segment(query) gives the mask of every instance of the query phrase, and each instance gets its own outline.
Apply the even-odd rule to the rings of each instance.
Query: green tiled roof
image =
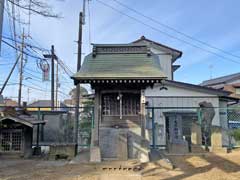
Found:
[[[98,54],[94,57],[90,54],[86,56],[80,71],[73,76],[72,78],[76,80],[104,79],[159,79],[166,78],[165,74],[162,71],[160,67],[159,60],[155,58],[146,54],[126,54]]]

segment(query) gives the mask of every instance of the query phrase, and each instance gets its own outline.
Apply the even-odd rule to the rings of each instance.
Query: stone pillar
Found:
[[[191,152],[196,153],[204,153],[205,151],[203,147],[202,146],[202,135],[201,126],[195,122],[193,122],[191,126]]]
[[[99,126],[100,110],[100,93],[98,89],[96,89],[95,92],[94,107],[94,129],[93,127],[92,131],[91,146],[98,146],[99,144]]]
[[[101,103],[100,100],[100,91],[97,89],[95,89],[95,93],[94,108],[94,128],[92,129],[91,138],[90,156],[90,162],[101,162],[101,154],[99,146],[99,130],[100,112]]]
[[[217,126],[213,126],[211,129],[211,152],[220,153],[227,153],[227,148],[225,148],[223,147],[222,138],[222,128]]]
[[[191,128],[191,143],[194,145],[202,145],[202,137],[201,126],[195,122],[193,122]]]

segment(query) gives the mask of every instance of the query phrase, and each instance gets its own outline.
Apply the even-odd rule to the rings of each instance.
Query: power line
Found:
[[[193,47],[201,50],[214,55],[222,59],[227,60],[233,62],[237,64],[240,64],[240,61],[237,61],[233,59],[223,56],[217,53],[210,50],[205,49],[201,47],[191,43],[187,41],[174,36],[157,28],[146,23],[145,22],[138,19],[125,13],[110,5],[105,3],[104,2],[100,0],[96,0],[96,1],[109,8],[129,18],[152,29],[155,31],[159,32],[171,38],[179,41],[189,45]]]
[[[31,73],[29,73],[29,72],[25,70],[24,73],[26,73],[31,76],[31,79],[33,77],[37,79],[42,80],[42,79],[36,76]]]
[[[31,69],[25,67],[25,69],[26,69],[31,72],[39,74],[43,74],[41,72],[35,71]]]
[[[36,59],[40,59],[41,60],[45,58],[39,58],[41,57],[34,56],[30,54],[25,52],[24,50],[23,53],[24,54],[28,56]],[[21,51],[17,48],[16,48],[12,45],[4,40],[2,40],[2,42],[11,47],[14,49],[16,49],[17,51]]]
[[[4,66],[13,65],[15,63],[1,63],[0,66]]]
[[[72,70],[58,57],[57,59],[57,63],[61,66],[65,73],[70,77],[74,74]]]
[[[47,51],[49,50],[36,46],[35,46],[31,44],[29,44],[25,42],[25,45],[31,48],[33,48],[37,49],[41,51]],[[21,42],[11,38],[3,35],[2,37],[5,39],[7,39],[13,41],[17,43],[21,43]]]
[[[137,14],[147,19],[148,19],[153,22],[160,25],[173,31],[187,38],[192,40],[209,47],[213,49],[217,50],[227,55],[229,55],[236,58],[240,58],[240,56],[238,56],[222,49],[220,48],[203,41],[193,37],[174,28],[159,21],[151,17],[147,16],[139,11],[136,10],[117,0],[111,0],[113,1],[120,5]]]

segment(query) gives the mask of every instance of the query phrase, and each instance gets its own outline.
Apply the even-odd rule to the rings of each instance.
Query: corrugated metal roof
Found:
[[[199,85],[203,86],[214,85],[224,83],[228,81],[232,80],[236,78],[240,78],[240,73],[236,73],[234,74],[233,74],[225,76],[219,77],[217,78],[204,81]]]
[[[94,57],[90,54],[86,56],[83,64],[80,71],[73,76],[73,79],[79,80],[84,79],[141,79],[148,78],[152,79],[157,78],[166,78],[166,75],[162,71],[158,59],[157,59],[150,55],[144,54],[128,54],[120,53],[118,54],[98,54]]]

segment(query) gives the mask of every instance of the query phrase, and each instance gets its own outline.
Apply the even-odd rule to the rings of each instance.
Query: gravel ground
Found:
[[[195,155],[179,156],[169,156],[176,168],[173,170],[168,170],[159,166],[158,162],[154,162],[145,164],[140,164],[136,161],[120,162],[104,162],[99,164],[81,163],[71,163],[67,161],[50,161],[35,159],[31,160],[11,159],[0,159],[0,180],[67,180],[103,180],[107,179],[114,180],[118,180],[122,179],[127,180],[136,180],[140,179],[153,180],[162,180],[160,179],[169,180],[212,180],[240,180],[240,151],[235,151],[228,154],[220,154],[216,155],[209,153],[209,154],[194,156]],[[142,169],[140,171],[135,168],[141,165]]]

